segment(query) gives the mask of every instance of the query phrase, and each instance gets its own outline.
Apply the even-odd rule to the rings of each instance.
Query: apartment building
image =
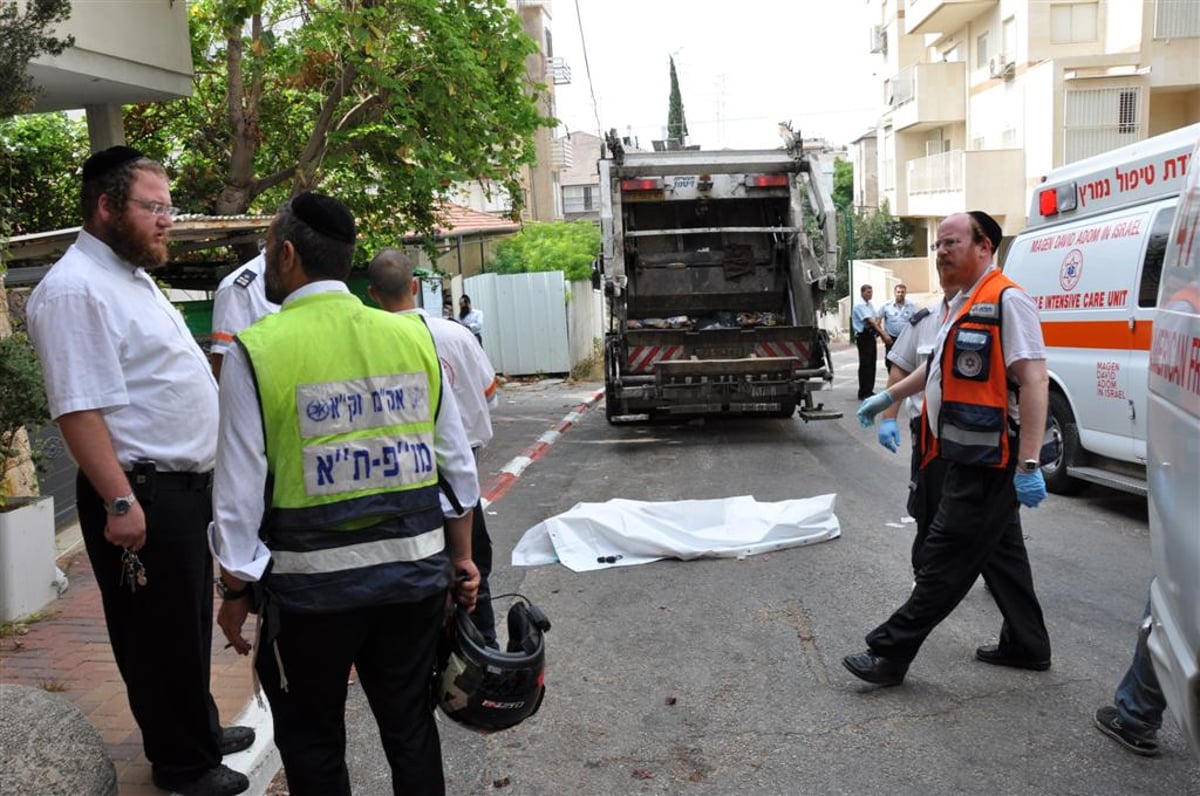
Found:
[[[934,240],[938,218],[963,209],[985,209],[1001,223],[1007,238],[1023,229],[1029,194],[1049,169],[1200,120],[1200,0],[867,0],[871,51],[880,59],[882,115],[877,132],[878,193],[895,215],[913,221],[915,246]],[[932,258],[928,258],[929,284],[934,286]]]

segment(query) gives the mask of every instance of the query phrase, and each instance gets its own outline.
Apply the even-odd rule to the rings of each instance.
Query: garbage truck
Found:
[[[609,422],[710,415],[800,416],[804,421],[841,417],[814,400],[817,393],[832,387],[833,369],[827,334],[818,327],[817,316],[825,292],[833,287],[837,261],[836,226],[832,202],[799,135],[788,130],[783,148],[772,150],[706,150],[687,148],[650,152],[628,151],[612,130],[598,164],[602,241],[600,267],[609,314],[604,344],[606,414]]]

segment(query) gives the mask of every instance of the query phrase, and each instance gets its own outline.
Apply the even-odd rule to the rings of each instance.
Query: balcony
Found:
[[[890,120],[895,131],[917,132],[922,130],[964,122],[966,117],[966,65],[962,62],[923,63],[910,66],[885,82],[885,100],[889,108]]]
[[[998,4],[1000,0],[906,0],[906,34],[938,34],[945,35],[961,28],[968,22]]]
[[[571,83],[571,70],[569,65],[565,59],[561,57],[546,57],[546,76],[551,80],[554,85],[563,85]]]
[[[561,138],[553,141],[551,147],[551,167],[556,170],[560,171],[570,169],[574,163],[572,142],[567,138]]]
[[[954,150],[909,161],[906,165],[907,189],[906,211],[909,216],[940,217],[972,208],[984,207],[995,214],[1023,218],[1025,169],[1023,149],[1003,149],[999,150]]]

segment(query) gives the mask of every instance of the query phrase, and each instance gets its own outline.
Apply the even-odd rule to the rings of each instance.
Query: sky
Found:
[[[570,131],[598,132],[616,127],[621,135],[635,135],[647,150],[651,140],[665,137],[670,91],[669,58],[674,55],[690,140],[706,148],[775,148],[781,144],[777,124],[789,120],[806,138],[823,137],[835,145],[849,143],[875,125],[882,107],[880,82],[872,75],[883,63],[868,51],[869,30],[864,0],[735,0],[721,3],[702,0],[554,0],[552,6],[553,55],[565,58],[571,70],[571,84],[555,86],[557,116]]]

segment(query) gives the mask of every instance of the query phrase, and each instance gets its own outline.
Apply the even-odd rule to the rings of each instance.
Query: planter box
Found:
[[[56,581],[54,503],[51,497],[34,498],[12,498],[5,509],[0,512],[0,621],[9,621],[37,612],[58,596]]]

